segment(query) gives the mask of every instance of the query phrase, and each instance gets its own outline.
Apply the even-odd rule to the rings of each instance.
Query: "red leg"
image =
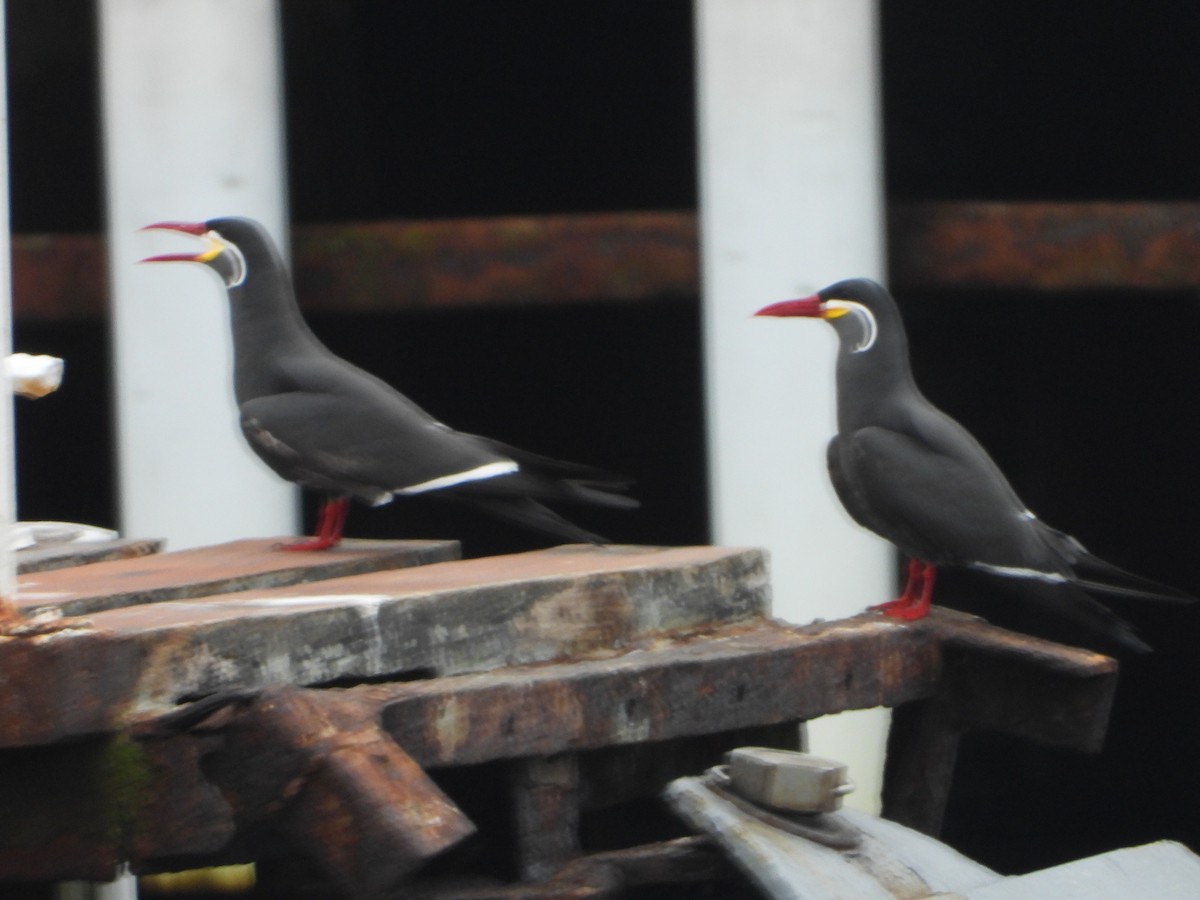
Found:
[[[924,617],[929,612],[937,568],[932,564],[913,558],[908,561],[906,583],[900,597],[895,600],[872,607],[889,616],[909,621]]]
[[[340,543],[344,524],[348,514],[349,498],[341,497],[327,500],[321,507],[318,514],[317,533],[312,539],[281,545],[279,549],[294,551],[315,551],[327,549]]]

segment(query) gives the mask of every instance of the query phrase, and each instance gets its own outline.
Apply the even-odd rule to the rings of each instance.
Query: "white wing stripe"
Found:
[[[1068,581],[1067,577],[1058,573],[1046,572],[1020,567],[1014,567],[981,563],[973,563],[970,567],[984,570],[1002,576],[1024,578],[1052,583],[1064,583]]]
[[[518,463],[509,460],[486,464],[469,470],[440,477],[406,487],[396,489],[395,494],[408,495],[441,489],[468,482],[482,480],[516,472],[519,468]]]

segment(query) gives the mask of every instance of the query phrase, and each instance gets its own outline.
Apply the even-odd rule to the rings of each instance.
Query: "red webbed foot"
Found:
[[[932,592],[937,568],[932,564],[914,558],[909,560],[905,587],[900,597],[894,600],[871,607],[885,615],[907,621],[917,620],[927,615],[931,605]]]
[[[341,542],[343,528],[348,514],[349,502],[348,498],[341,497],[328,500],[319,509],[317,533],[314,537],[293,543],[279,545],[279,550],[307,552],[324,550],[336,546]]]

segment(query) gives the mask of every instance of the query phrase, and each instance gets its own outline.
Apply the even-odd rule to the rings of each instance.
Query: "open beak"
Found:
[[[804,298],[777,302],[761,308],[754,314],[755,316],[828,318],[833,311],[825,307],[823,302],[819,295],[815,294]]]
[[[205,223],[163,222],[146,226],[141,230],[168,230],[192,235],[201,239],[206,245],[204,250],[196,254],[176,253],[157,255],[141,260],[141,262],[191,262],[203,264],[217,272],[227,288],[236,287],[244,281],[246,276],[246,262],[240,250],[232,243],[223,238]]]
[[[145,226],[141,231],[154,230],[164,230],[190,234],[204,239],[207,245],[205,250],[197,254],[178,253],[157,255],[141,260],[141,262],[191,262],[208,263],[218,255],[222,249],[218,242],[207,236],[209,230],[204,223],[170,222],[162,222]]]

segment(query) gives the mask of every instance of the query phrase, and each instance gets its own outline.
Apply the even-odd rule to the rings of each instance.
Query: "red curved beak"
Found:
[[[754,316],[789,317],[825,317],[820,296],[815,294],[804,298],[777,302],[764,307],[755,312]]]
[[[168,230],[186,233],[198,236],[204,234],[208,229],[206,223],[202,222],[197,223],[183,222],[161,222],[148,225],[140,229],[141,231],[152,230]]]
[[[209,230],[205,223],[177,222],[161,222],[145,226],[141,230],[166,230],[189,234],[196,236],[202,236]],[[174,253],[153,256],[140,260],[140,262],[170,262],[174,261],[203,262],[206,253],[196,254],[186,254]]]

